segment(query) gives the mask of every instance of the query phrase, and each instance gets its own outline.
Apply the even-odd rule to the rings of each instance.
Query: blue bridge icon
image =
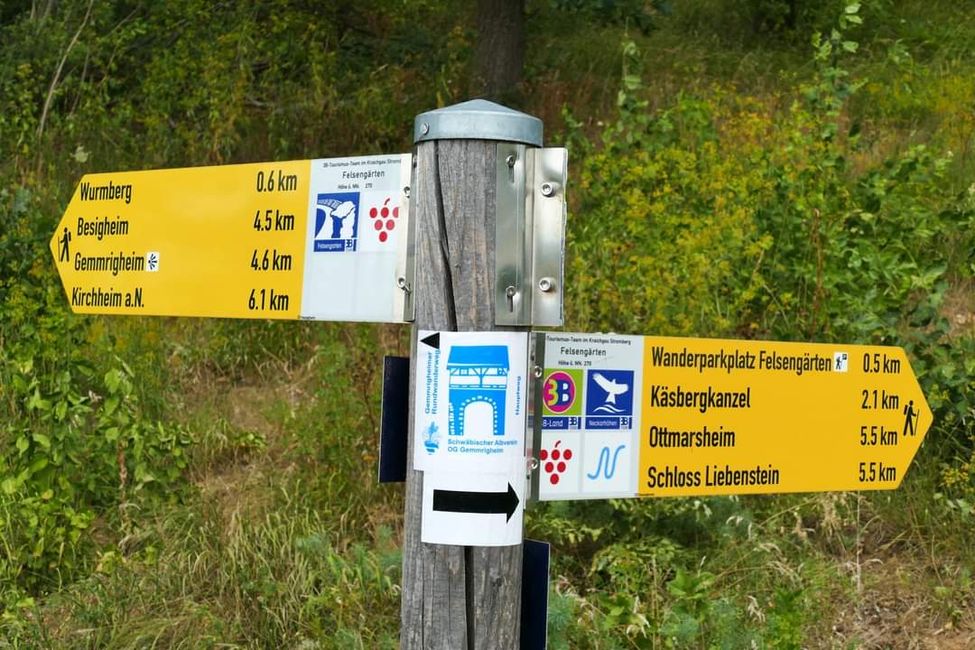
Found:
[[[490,435],[501,436],[505,434],[504,426],[505,404],[509,367],[508,346],[495,345],[491,346],[452,346],[446,363],[449,376],[448,393],[449,401],[448,436],[479,435]]]

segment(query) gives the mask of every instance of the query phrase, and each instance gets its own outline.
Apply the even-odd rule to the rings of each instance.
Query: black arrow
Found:
[[[428,346],[436,349],[440,349],[440,332],[436,332],[436,333],[429,335],[420,341]]]
[[[517,508],[519,501],[517,494],[509,482],[507,492],[477,492],[442,490],[434,489],[433,494],[433,511],[485,514],[506,514],[506,521],[510,521],[511,516]]]

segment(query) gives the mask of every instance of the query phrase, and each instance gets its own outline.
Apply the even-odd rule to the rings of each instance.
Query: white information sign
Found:
[[[404,320],[402,290],[396,285],[396,277],[404,274],[407,242],[408,200],[405,190],[410,184],[411,155],[404,154],[313,160],[311,167],[301,319],[382,322],[400,322]]]
[[[524,332],[436,332],[420,330],[415,362],[416,369],[414,467],[419,470],[508,474],[512,469],[524,473],[525,458],[528,334]]]
[[[524,332],[437,332],[420,330],[415,358],[414,467],[424,472],[424,481],[421,541],[428,543],[487,546],[521,544],[526,478],[525,442],[528,378],[528,334]]]
[[[542,421],[541,447],[538,452],[539,464],[539,500],[602,498],[633,496],[639,461],[639,436],[643,359],[643,338],[636,336],[599,335],[562,333],[546,333],[545,340],[542,398],[538,411]]]

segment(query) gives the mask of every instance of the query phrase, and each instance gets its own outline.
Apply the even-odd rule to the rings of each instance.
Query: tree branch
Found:
[[[51,82],[45,101],[37,130],[37,140],[41,138],[45,127],[47,118],[57,85],[58,85],[64,66],[71,51],[77,43],[80,36],[89,21],[94,0],[89,0],[88,6],[84,17],[80,25],[63,53]],[[38,167],[40,164],[40,158],[38,158]]]

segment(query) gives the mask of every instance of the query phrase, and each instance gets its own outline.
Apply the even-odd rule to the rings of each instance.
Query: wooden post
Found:
[[[541,123],[535,118],[483,101],[475,101],[418,116],[411,217],[415,234],[415,279],[412,287],[415,307],[411,356],[415,360],[419,329],[447,331],[495,330],[495,255],[497,245],[506,245],[495,241],[498,141],[541,145]],[[421,543],[420,525],[424,474],[413,467],[414,424],[411,412],[408,447],[401,617],[401,647],[405,649],[494,650],[516,649],[519,644],[522,559],[522,546],[468,547]],[[410,384],[411,407],[416,388],[414,375]]]

